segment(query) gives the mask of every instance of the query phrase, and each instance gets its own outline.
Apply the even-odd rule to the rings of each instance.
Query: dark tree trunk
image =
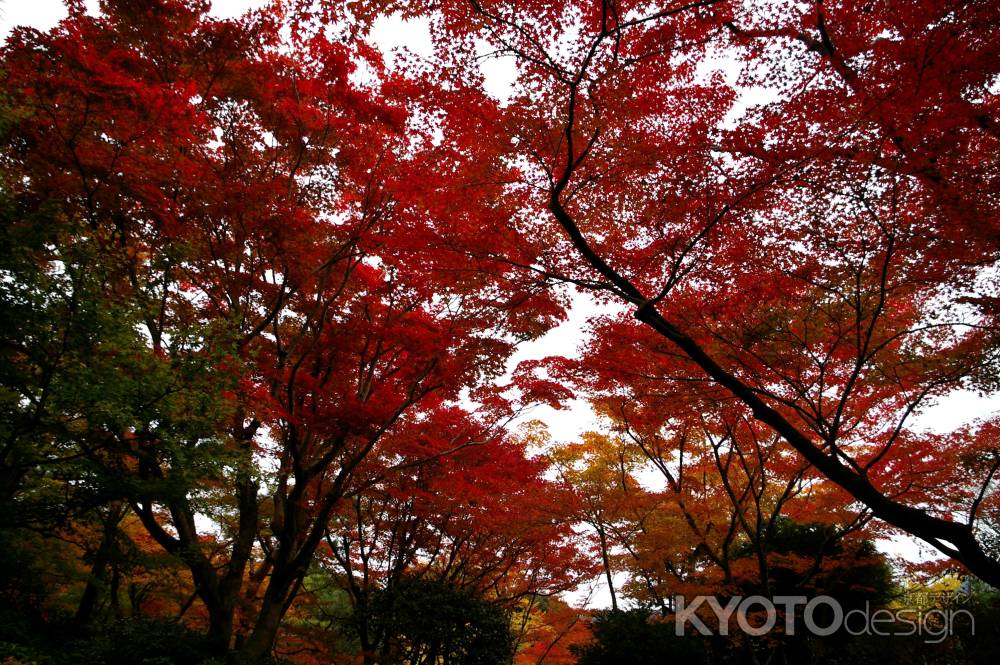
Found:
[[[126,512],[120,503],[115,502],[111,507],[107,515],[101,520],[103,529],[102,539],[95,556],[88,579],[74,618],[75,624],[83,626],[92,622],[102,593],[108,586],[108,570],[116,551],[117,545],[118,527]]]

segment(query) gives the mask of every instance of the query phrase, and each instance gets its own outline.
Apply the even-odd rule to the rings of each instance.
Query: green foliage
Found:
[[[446,583],[421,579],[405,578],[391,589],[376,594],[371,605],[370,614],[372,625],[387,636],[380,659],[381,665],[408,663],[412,665],[443,663],[454,665],[502,665],[510,662],[513,652],[513,638],[507,613],[501,608],[470,592],[453,588]]]
[[[10,636],[0,640],[0,664],[9,659],[33,665],[224,665],[222,661],[213,658],[208,644],[203,636],[174,621],[131,618],[97,627],[85,634],[76,634],[70,625],[53,624],[37,627],[33,633],[22,634],[19,639]],[[281,665],[284,661],[273,659],[267,659],[259,665]]]
[[[774,595],[792,595],[806,592],[833,596],[846,608],[862,607],[866,602],[878,607],[888,602],[896,590],[890,565],[870,541],[848,541],[838,536],[837,526],[820,523],[802,523],[780,516],[775,522],[764,543],[769,554],[769,594]],[[745,596],[764,591],[758,580],[740,586]],[[748,558],[755,555],[748,545],[736,550],[735,558]]]
[[[103,503],[131,488],[119,486],[117,469],[107,466],[102,452],[125,445],[129,437],[140,443],[157,441],[157,453],[180,477],[204,474],[206,466],[219,467],[219,446],[206,445],[216,432],[214,421],[227,412],[218,384],[210,389],[203,377],[213,359],[205,354],[181,356],[182,361],[168,362],[154,352],[140,330],[145,312],[141,305],[107,297],[108,283],[116,278],[116,267],[98,252],[99,239],[88,237],[85,229],[71,229],[53,208],[28,210],[8,200],[0,211],[3,218],[0,233],[0,318],[8,323],[0,334],[0,385],[0,435],[7,444],[0,462],[0,501],[16,501],[16,511],[3,511],[7,518],[16,513],[19,522],[57,521]],[[190,334],[170,341],[180,347],[196,343]],[[66,498],[67,480],[73,480],[70,502]],[[146,492],[163,492],[166,488],[146,487]]]
[[[216,369],[232,352],[217,333],[209,346],[205,327],[195,321],[152,344],[149,335],[160,303],[156,289],[129,299],[110,296],[128,276],[130,257],[112,249],[116,240],[65,212],[56,203],[24,201],[13,194],[9,176],[0,177],[0,298],[0,396],[0,525],[50,526],[83,515],[115,498],[128,497],[145,500],[185,494],[200,480],[220,478],[237,463],[226,443],[225,428],[232,413],[230,393],[236,378]],[[144,457],[153,473],[126,473],[122,463],[126,459]]]
[[[332,653],[341,654],[360,655],[361,649],[355,624],[356,618],[349,593],[343,589],[329,572],[317,566],[304,580],[303,588],[306,592],[301,598],[296,612],[287,616],[283,624],[283,629],[286,633],[306,639],[313,638],[327,646]]]
[[[880,628],[886,635],[864,634],[855,622],[851,634],[843,630],[831,636],[821,637],[800,633],[793,638],[776,634],[749,643],[737,632],[728,637],[703,636],[690,629],[683,637],[676,636],[673,623],[645,609],[597,612],[591,624],[592,641],[572,648],[578,665],[655,664],[706,662],[746,665],[769,661],[818,665],[823,664],[850,665],[867,662],[906,665],[914,663],[937,663],[943,665],[993,665],[1000,642],[1000,593],[973,585],[969,594],[956,594],[922,610],[966,610],[952,621],[950,633],[944,634],[938,617],[907,615],[908,620],[925,621],[920,631],[909,634],[911,626],[900,624],[891,630],[883,623]],[[905,602],[898,607],[909,607]]]
[[[210,655],[203,637],[172,621],[157,621],[142,619],[134,619],[111,624],[102,631],[82,641],[75,649],[78,662],[104,663],[108,665],[130,665],[134,664],[153,665],[198,665]]]
[[[590,627],[595,641],[582,645],[576,645],[570,648],[576,655],[578,665],[615,665],[623,662],[632,665],[665,665],[676,662],[705,662],[707,651],[703,639],[675,636],[673,622],[654,621],[652,612],[646,609],[636,608],[623,611],[603,611],[596,614]]]

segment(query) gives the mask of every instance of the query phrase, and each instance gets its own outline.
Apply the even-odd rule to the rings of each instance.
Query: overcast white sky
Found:
[[[554,355],[572,355],[585,334],[587,318],[600,311],[590,298],[578,297],[567,321],[538,340],[523,346],[512,360],[512,365],[518,361]],[[918,421],[921,426],[937,431],[947,431],[968,422],[1000,410],[1000,394],[982,398],[970,392],[958,391],[924,413]],[[0,39],[5,39],[14,25],[27,25],[41,29],[50,28],[67,15],[61,0],[0,0]],[[398,19],[382,19],[375,26],[372,36],[391,62],[393,48],[407,48],[418,56],[430,53],[430,37],[426,26],[415,22],[404,22]],[[558,411],[546,406],[537,407],[528,417],[540,419],[547,424],[554,440],[563,441],[575,439],[583,432],[596,427],[594,415],[586,403],[577,401]],[[511,61],[495,59],[484,61],[482,65],[488,92],[499,99],[505,98],[516,75]],[[233,17],[266,4],[268,0],[213,0],[211,14],[220,17]],[[891,554],[918,558],[928,549],[905,537],[881,543],[883,549]],[[611,604],[602,577],[590,603],[594,607],[606,607]],[[761,91],[748,91],[744,103],[765,103],[768,97]],[[87,6],[96,12],[97,0],[87,0]],[[584,598],[587,592],[572,595],[577,600]]]

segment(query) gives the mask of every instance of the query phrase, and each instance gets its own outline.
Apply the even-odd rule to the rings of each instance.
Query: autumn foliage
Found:
[[[47,32],[17,27],[0,51],[0,272],[0,377],[0,565],[13,645],[16,632],[70,631],[84,661],[162,657],[173,662],[554,663],[595,662],[613,634],[650,637],[670,618],[676,594],[831,593],[849,603],[888,603],[896,581],[875,541],[909,534],[938,555],[904,563],[907,574],[964,575],[1000,587],[1000,421],[988,413],[949,429],[926,420],[940,401],[998,389],[1000,237],[997,4],[943,0],[797,3],[441,0],[433,3],[279,1],[235,19],[214,18],[202,0],[103,0],[97,14],[70,0],[67,18]],[[584,335],[557,357],[517,357],[585,301],[598,303]],[[371,38],[373,26],[390,19],[429,30],[430,54],[387,56]],[[525,417],[533,406],[584,404],[595,414],[588,432],[567,434]],[[507,62],[516,77],[504,95],[487,92],[482,63]],[[588,583],[602,586],[613,611],[595,618],[578,603]],[[724,653],[788,655],[780,642],[734,640]],[[167,631],[163,644],[124,637],[131,630]]]

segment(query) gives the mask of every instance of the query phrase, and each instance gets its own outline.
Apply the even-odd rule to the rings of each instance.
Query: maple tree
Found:
[[[616,547],[630,548],[643,529],[642,524],[652,513],[662,508],[659,501],[644,490],[634,477],[641,465],[641,452],[636,448],[594,433],[585,434],[583,442],[553,447],[549,455],[561,479],[575,489],[580,498],[575,504],[577,521],[590,527],[596,535],[598,548],[613,610],[619,609],[614,577],[616,570],[613,562],[617,557],[614,551]]]
[[[348,595],[364,662],[389,662],[394,626],[373,605],[394,598],[399,585],[422,583],[442,585],[458,593],[472,594],[508,613],[526,604],[533,607],[540,599],[571,589],[594,572],[591,560],[580,548],[579,537],[573,532],[570,506],[577,500],[569,489],[543,479],[544,462],[524,456],[524,443],[499,440],[490,445],[466,449],[414,467],[354,495],[333,518],[326,536],[327,548],[318,554],[318,561]]]
[[[963,429],[941,439],[911,427],[914,414],[952,389],[987,387],[995,381],[996,353],[996,164],[997,44],[988,35],[996,17],[995,3],[929,2],[743,4],[720,1],[654,4],[607,1],[590,3],[442,2],[430,12],[382,1],[368,7],[425,16],[441,46],[434,56],[460,81],[479,77],[480,44],[516,62],[518,80],[488,139],[497,139],[494,167],[505,174],[516,165],[520,178],[506,178],[508,193],[524,210],[508,224],[534,229],[538,260],[520,265],[552,283],[572,284],[628,306],[617,323],[642,340],[622,362],[642,364],[650,335],[662,341],[656,353],[680,357],[678,380],[708,380],[779,436],[818,471],[881,520],[919,537],[992,584],[1000,584],[1000,566],[979,510],[994,501],[997,464],[992,435]],[[770,87],[778,102],[740,109],[739,85]],[[728,82],[716,63],[722,56],[735,61],[741,80]],[[480,179],[481,163],[467,181]]]
[[[77,436],[57,437],[58,447],[97,466],[97,485],[122,495],[155,541],[188,565],[209,618],[208,636],[222,655],[235,643],[238,660],[255,661],[269,652],[282,617],[295,597],[335,509],[361,482],[363,463],[377,445],[388,460],[394,449],[436,425],[447,443],[433,454],[487,442],[510,413],[509,403],[483,395],[486,407],[476,415],[453,405],[462,390],[483,385],[499,374],[515,340],[543,332],[561,312],[548,296],[505,269],[455,279],[457,253],[421,244],[429,221],[408,176],[429,156],[407,157],[406,109],[387,100],[398,96],[392,86],[366,90],[348,80],[358,58],[379,66],[374,53],[355,53],[320,35],[297,39],[294,59],[283,50],[278,10],[264,11],[237,22],[208,19],[207,3],[164,0],[150,5],[108,1],[97,18],[72,5],[69,19],[47,35],[25,29],[12,35],[5,50],[6,85],[17,117],[10,131],[10,189],[23,210],[52,208],[58,242],[40,245],[34,258],[49,275],[64,269],[71,290],[126,312],[115,327],[126,339],[117,344],[99,329],[79,350],[109,360],[102,369],[130,380],[90,376],[101,392],[93,402],[47,403],[45,386],[29,397],[38,412],[73,421]],[[199,514],[222,524],[225,555],[218,559],[216,539],[199,531]],[[251,613],[247,634],[233,635],[239,611]],[[57,352],[52,375],[70,370]],[[465,216],[477,213],[466,199]],[[17,222],[34,230],[27,215]]]
[[[658,359],[645,365],[621,363],[621,355],[631,351],[618,335],[629,331],[610,327],[604,336],[594,338],[576,361],[560,363],[559,371],[575,384],[594,396],[594,406],[611,434],[591,435],[586,450],[592,450],[582,478],[604,477],[605,490],[584,492],[625,523],[615,530],[615,544],[625,551],[624,563],[634,573],[630,588],[666,611],[670,594],[680,589],[692,592],[749,582],[769,593],[771,544],[781,524],[790,520],[828,527],[829,545],[862,532],[868,539],[880,533],[867,508],[852,506],[849,497],[781,443],[781,439],[710,385],[685,385],[672,379],[676,361]],[[800,560],[801,583],[806,584],[824,565],[823,547]],[[652,474],[662,489],[646,488],[635,476]]]
[[[1000,420],[993,416],[946,432],[929,432],[918,417],[955,390],[995,391],[998,381],[998,44],[996,3],[952,0],[692,2],[440,0],[276,3],[236,19],[212,19],[207,0],[103,0],[96,15],[70,0],[68,18],[47,32],[17,28],[0,51],[0,316],[0,522],[14,568],[60,581],[52,592],[13,573],[0,587],[24,614],[69,613],[82,633],[120,618],[177,619],[205,636],[206,653],[241,664],[263,661],[278,641],[298,660],[340,656],[319,618],[328,602],[349,605],[364,659],[431,656],[460,642],[406,615],[407,636],[387,630],[394,598],[439,597],[510,622],[518,661],[566,662],[586,622],[553,597],[588,575],[604,575],[616,610],[622,596],[670,610],[666,592],[834,585],[868,558],[866,539],[901,529],[925,541],[989,585],[1000,586]],[[570,443],[510,432],[526,404],[589,398],[607,428]],[[507,364],[520,343],[536,339],[563,319],[573,292],[588,291],[601,306],[577,355]],[[371,26],[386,15],[421,20],[430,27],[432,53],[387,64],[369,41]],[[481,62],[490,57],[512,62],[517,76],[504,100],[487,93]],[[652,467],[666,488],[651,490],[639,480]]]
[[[574,647],[590,639],[591,633],[589,624],[590,612],[570,605],[553,597],[532,597],[529,601],[516,609],[521,615],[520,621],[515,621],[517,648],[515,662],[519,665],[539,665],[544,662],[559,665],[577,662],[573,651]]]
[[[879,565],[881,560],[860,553],[879,532],[871,528],[870,513],[845,510],[842,494],[779,446],[745,422],[719,434],[710,427],[701,413],[685,423],[674,410],[647,396],[640,414],[632,401],[618,405],[623,409],[615,420],[620,431],[614,436],[589,434],[583,443],[554,448],[560,472],[584,496],[585,514],[578,519],[597,533],[614,611],[618,611],[614,572],[627,574],[620,593],[670,616],[675,594],[690,596],[733,593],[736,589],[766,595],[809,592],[833,593],[832,581],[844,574],[861,575],[864,568]],[[649,476],[659,477],[650,488]],[[803,543],[790,547],[800,535]]]

